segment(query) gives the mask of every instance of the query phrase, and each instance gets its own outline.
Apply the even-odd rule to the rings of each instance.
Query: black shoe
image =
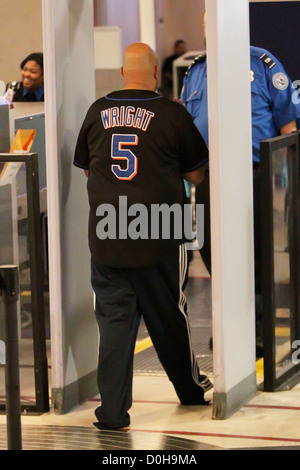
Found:
[[[201,398],[201,399],[188,402],[182,402],[181,400],[181,405],[186,406],[205,406],[210,405],[210,401],[208,401],[203,398]]]
[[[95,427],[96,427],[101,430],[127,430],[130,424],[130,417],[128,413],[126,413],[118,419],[114,419],[115,423],[114,425],[112,424],[105,423],[102,421],[103,419],[102,405],[95,409],[95,414],[97,421],[93,423]],[[123,425],[119,424],[119,423],[123,423],[121,424]],[[106,422],[106,417],[105,420]]]
[[[180,403],[185,406],[189,406],[208,405],[210,404],[210,401],[205,400],[204,396],[207,391],[213,388],[213,384],[210,381],[207,376],[199,374],[199,381],[201,384],[201,389],[199,390],[195,393],[191,394],[190,398],[182,398],[187,395],[186,394],[179,396],[181,395],[177,393],[180,400]]]
[[[117,427],[111,426],[101,423],[98,421],[93,423],[94,426],[98,428],[97,429],[101,430],[105,430],[124,431],[128,431],[129,429],[129,427]]]

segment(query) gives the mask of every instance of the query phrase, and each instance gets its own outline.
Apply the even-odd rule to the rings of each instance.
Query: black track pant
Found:
[[[95,412],[99,422],[110,426],[119,427],[128,426],[130,422],[128,411],[132,404],[132,385],[134,348],[141,316],[143,317],[150,336],[159,358],[169,378],[173,384],[180,401],[184,404],[202,404],[204,392],[213,387],[207,377],[200,374],[191,346],[191,339],[185,299],[183,292],[187,261],[185,248],[182,244],[167,262],[159,266],[135,269],[118,269],[98,266],[92,261],[92,284],[96,297],[96,313],[100,334],[98,384],[102,404]]]

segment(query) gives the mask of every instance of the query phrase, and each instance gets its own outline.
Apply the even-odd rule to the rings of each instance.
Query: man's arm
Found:
[[[294,121],[292,121],[283,126],[280,130],[281,135],[284,135],[289,134],[295,131],[297,131],[297,127],[295,119]]]
[[[86,177],[90,176],[89,175],[89,170],[84,170]]]
[[[195,185],[199,185],[204,179],[204,178],[206,167],[207,166],[203,165],[202,166],[190,172],[184,173],[183,174],[183,178],[186,180],[190,183]]]

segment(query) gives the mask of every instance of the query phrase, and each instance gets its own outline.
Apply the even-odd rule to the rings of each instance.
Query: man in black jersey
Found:
[[[157,226],[157,220],[163,223],[167,217],[153,220],[153,213],[158,207],[183,208],[185,197],[183,178],[194,184],[199,184],[203,180],[204,166],[208,159],[207,148],[191,117],[182,105],[166,99],[155,92],[158,82],[157,56],[150,47],[142,43],[134,43],[125,50],[122,70],[124,88],[99,99],[90,107],[79,134],[73,164],[85,170],[88,177],[87,186],[90,206],[89,229],[89,243],[92,261],[92,284],[96,297],[96,314],[100,335],[98,382],[102,405],[94,411],[98,420],[95,424],[99,429],[119,429],[130,425],[129,410],[132,404],[133,356],[141,315],[143,317],[150,336],[159,358],[183,405],[205,405],[204,393],[213,386],[205,375],[201,375],[191,348],[191,341],[185,296],[183,292],[187,262],[183,235],[179,236],[171,229],[180,225],[181,213],[174,213],[168,236],[164,236],[164,229]]]

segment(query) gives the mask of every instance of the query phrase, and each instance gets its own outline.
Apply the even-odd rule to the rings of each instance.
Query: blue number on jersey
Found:
[[[122,166],[117,164],[112,164],[111,168],[116,177],[121,180],[130,180],[137,174],[138,168],[138,160],[134,153],[128,148],[123,148],[124,145],[128,146],[131,145],[138,145],[138,136],[134,134],[113,134],[112,139],[111,151],[111,155],[112,159],[117,160],[122,160],[127,162],[126,168],[122,168]]]

